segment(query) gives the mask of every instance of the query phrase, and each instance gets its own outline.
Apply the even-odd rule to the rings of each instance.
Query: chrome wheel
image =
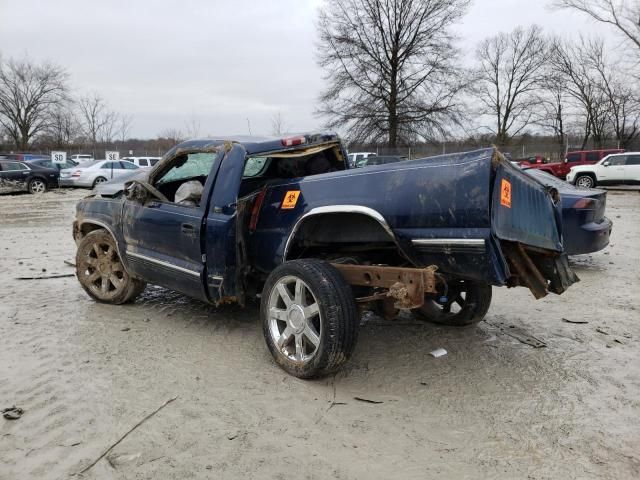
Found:
[[[35,194],[44,193],[46,190],[46,185],[43,180],[37,179],[35,179],[31,181],[29,185],[29,189],[30,193]]]
[[[272,288],[268,302],[268,324],[271,337],[280,352],[290,360],[297,362],[306,362],[315,356],[318,350],[322,333],[322,327],[321,316],[318,303],[313,293],[306,283],[296,276],[291,275],[280,278]]]
[[[594,186],[594,182],[592,178],[589,176],[581,176],[576,180],[576,184],[578,187],[587,188],[591,188]]]
[[[119,295],[126,289],[128,284],[124,268],[118,257],[115,247],[111,244],[107,242],[98,242],[87,245],[79,252],[77,268],[79,280],[93,295],[101,300],[106,301],[110,300]]]

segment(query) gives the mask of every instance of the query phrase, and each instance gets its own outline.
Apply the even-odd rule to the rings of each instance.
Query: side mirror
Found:
[[[604,167],[608,167],[610,165],[610,161],[608,160],[606,161],[604,161],[603,164]]]
[[[125,183],[124,188],[124,194],[127,199],[132,201],[136,201],[142,204],[146,202],[148,195],[146,188],[134,181]]]

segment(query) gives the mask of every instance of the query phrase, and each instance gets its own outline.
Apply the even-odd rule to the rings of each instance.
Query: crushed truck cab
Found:
[[[332,373],[348,359],[356,344],[360,309],[373,309],[388,318],[407,308],[431,321],[452,325],[465,325],[482,320],[491,302],[491,286],[525,286],[538,299],[550,292],[560,294],[577,280],[563,252],[559,194],[514,167],[493,148],[359,169],[348,169],[346,152],[336,134],[317,133],[285,138],[244,137],[187,141],[175,147],[153,168],[100,186],[78,204],[73,230],[78,249],[76,262],[80,284],[97,301],[118,304],[134,300],[148,281],[213,304],[236,302],[242,305],[260,298],[260,311],[266,342],[278,365],[302,379]]]

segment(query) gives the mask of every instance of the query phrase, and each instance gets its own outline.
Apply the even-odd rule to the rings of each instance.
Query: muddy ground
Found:
[[[264,344],[256,310],[216,309],[158,287],[150,287],[134,305],[109,307],[91,301],[73,277],[43,280],[19,280],[15,277],[74,273],[63,261],[75,259],[71,230],[74,203],[87,191],[66,191],[60,193],[0,196],[0,409],[15,404],[26,411],[18,421],[0,420],[0,479],[65,479],[81,471],[138,422],[173,396],[178,398],[144,423],[87,472],[74,478],[101,479],[169,479],[306,478],[310,479],[417,478],[616,478],[640,478],[640,193],[610,191],[607,210],[614,223],[611,245],[601,253],[576,258],[571,262],[582,281],[564,294],[537,301],[525,290],[494,289],[494,301],[485,322],[463,329],[432,326],[405,315],[393,323],[365,316],[354,357],[336,377],[311,382],[292,378],[275,366]],[[520,341],[529,335],[548,345],[538,349]],[[428,353],[442,346],[449,354],[435,359]],[[369,404],[353,397],[383,402]]]

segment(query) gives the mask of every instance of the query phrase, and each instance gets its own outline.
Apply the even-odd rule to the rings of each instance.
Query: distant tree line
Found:
[[[61,150],[90,153],[96,158],[103,156],[106,149],[135,150],[157,155],[165,152],[187,136],[197,136],[199,125],[194,117],[185,126],[185,132],[169,129],[160,133],[156,139],[140,140],[130,138],[133,116],[114,111],[97,91],[73,96],[69,84],[69,75],[65,69],[50,62],[36,63],[27,58],[3,60],[0,56],[0,152],[4,149],[19,152]]]
[[[318,62],[325,72],[326,87],[321,96],[318,114],[327,120],[327,127],[343,130],[352,144],[375,144],[392,148],[464,137],[470,140],[483,136],[500,145],[507,145],[524,134],[552,135],[561,146],[569,136],[579,137],[582,148],[589,144],[599,147],[612,142],[625,149],[640,135],[640,96],[638,63],[629,62],[628,48],[640,61],[640,0],[555,0],[554,7],[582,12],[596,20],[616,28],[627,48],[615,54],[606,49],[603,39],[582,37],[575,42],[546,35],[539,26],[522,27],[484,39],[476,46],[474,66],[466,69],[462,65],[452,31],[453,25],[463,17],[469,4],[468,0],[329,0],[319,15],[320,48]]]

